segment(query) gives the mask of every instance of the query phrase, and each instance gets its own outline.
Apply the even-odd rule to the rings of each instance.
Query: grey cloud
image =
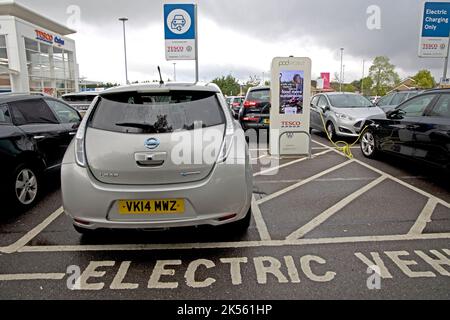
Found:
[[[199,0],[199,15],[210,18],[225,28],[232,29],[270,43],[275,39],[288,42],[305,36],[312,37],[318,45],[334,50],[344,47],[347,55],[360,59],[370,59],[378,55],[388,55],[394,64],[408,73],[414,73],[420,68],[429,68],[438,76],[442,73],[442,59],[418,59],[417,52],[422,1],[416,0],[278,0]],[[20,0],[20,2],[64,23],[67,18],[66,9],[71,4],[79,5],[82,11],[82,18],[86,23],[104,26],[117,26],[117,17],[124,15],[130,17],[130,28],[138,28],[142,25],[161,22],[163,1],[159,0],[146,1],[142,0],[115,1],[99,0],[94,1],[80,0],[61,0],[56,2],[51,0]],[[378,5],[381,10],[381,30],[369,30],[366,26],[368,15],[365,10],[371,5]],[[220,74],[226,72],[222,69]]]

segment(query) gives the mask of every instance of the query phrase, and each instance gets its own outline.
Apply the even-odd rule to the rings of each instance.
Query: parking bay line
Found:
[[[0,275],[0,282],[13,281],[19,281],[38,280],[62,280],[65,276],[67,274],[61,273],[25,273],[23,274],[8,274]]]
[[[375,242],[409,241],[428,240],[435,240],[450,239],[450,233],[438,233],[440,234],[400,235],[370,236],[344,237],[309,239],[287,240],[253,241],[229,242],[199,243],[163,244],[141,244],[119,245],[73,245],[33,246],[25,246],[17,251],[21,253],[40,253],[63,252],[84,252],[107,251],[138,251],[175,250],[215,249],[229,249],[242,248],[265,247],[297,246],[335,244]]]
[[[359,189],[320,214],[306,224],[289,235],[285,240],[294,240],[302,238],[308,233],[320,225],[328,219],[333,215],[342,209],[357,198],[387,179],[387,176],[381,176],[367,185]]]
[[[27,233],[21,238],[14,243],[6,247],[0,248],[0,252],[10,254],[8,253],[13,253],[17,251],[31,241],[35,237],[40,233],[57,218],[61,215],[64,211],[63,207],[60,207],[49,216],[42,222]]]
[[[307,157],[299,159],[287,163],[264,170],[261,171],[253,174],[253,177],[264,175],[270,172],[295,164],[308,160],[310,159]],[[314,158],[328,153],[332,151],[329,150],[328,150],[315,154],[312,155],[312,158]]]
[[[431,221],[431,217],[438,203],[435,199],[429,198],[428,201],[424,207],[418,218],[413,226],[410,230],[408,234],[412,235],[417,234],[421,234],[426,227],[427,223]]]
[[[251,205],[252,209],[252,213],[255,221],[258,232],[262,241],[266,241],[271,240],[270,234],[269,234],[266,223],[265,222],[261,212],[259,206],[256,201],[254,194],[252,197],[252,201]]]
[[[434,199],[435,200],[440,204],[448,208],[450,208],[450,204],[442,199],[439,198],[425,191],[420,189],[389,174],[357,159],[352,159],[352,160],[361,165],[381,175],[385,175],[390,179],[416,192],[428,198]],[[328,149],[337,153],[344,157],[346,156],[339,151],[333,148],[321,143],[314,140],[311,140],[315,143],[323,146],[328,148]]]
[[[306,184],[334,171],[343,167],[355,161],[353,159],[347,161],[328,169],[323,171],[300,182],[274,193],[267,196],[257,201],[257,204],[260,205],[271,200],[291,191],[298,188],[303,185]]]

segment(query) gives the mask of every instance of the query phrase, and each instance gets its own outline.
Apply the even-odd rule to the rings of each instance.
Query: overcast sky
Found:
[[[379,55],[387,55],[402,78],[414,74],[420,69],[430,69],[437,80],[441,77],[444,63],[443,59],[421,59],[417,57],[419,36],[419,27],[424,0],[198,0],[200,79],[208,82],[217,76],[230,74],[244,81],[251,75],[262,77],[264,72],[267,80],[272,58],[276,56],[309,56],[313,63],[313,80],[323,72],[330,72],[332,76],[340,70],[340,48],[344,46],[345,82],[361,78],[363,71],[363,59],[367,60],[366,73],[373,58]],[[164,58],[163,1],[157,0],[16,0],[20,3],[52,19],[76,29],[77,33],[71,36],[76,42],[80,75],[90,80],[118,82],[124,82],[122,25],[117,19],[123,15],[130,19],[127,25],[129,76],[131,81],[157,79],[157,65],[161,66],[165,78],[173,78],[173,65]],[[192,81],[194,74],[194,62],[177,62],[177,81]],[[366,12],[372,4],[380,8],[380,29],[369,30],[367,23],[374,16]]]

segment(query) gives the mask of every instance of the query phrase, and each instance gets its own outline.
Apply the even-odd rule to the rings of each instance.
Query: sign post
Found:
[[[176,60],[195,60],[195,78],[198,83],[198,63],[197,10],[197,5],[193,4],[179,3],[175,3],[171,4],[164,4],[164,19],[165,41],[165,53],[167,61]]]
[[[445,58],[443,77],[444,81],[447,76],[448,58],[449,52],[450,12],[450,3],[446,1],[444,2],[438,2],[425,2],[424,4],[423,17],[421,27],[421,35],[419,47],[419,57],[428,58]]]
[[[311,138],[309,133],[310,123],[310,105],[311,83],[311,60],[307,58],[290,57],[284,58],[279,57],[273,59],[271,71],[271,102],[270,125],[270,154],[277,156],[296,155],[311,155]]]

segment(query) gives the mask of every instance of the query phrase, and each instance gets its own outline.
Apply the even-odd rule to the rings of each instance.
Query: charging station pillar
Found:
[[[270,141],[269,150],[271,155],[278,156],[311,155],[311,137],[309,132],[310,124],[310,105],[311,83],[311,59],[302,57],[278,57],[273,59],[271,69],[271,102],[270,125]]]

